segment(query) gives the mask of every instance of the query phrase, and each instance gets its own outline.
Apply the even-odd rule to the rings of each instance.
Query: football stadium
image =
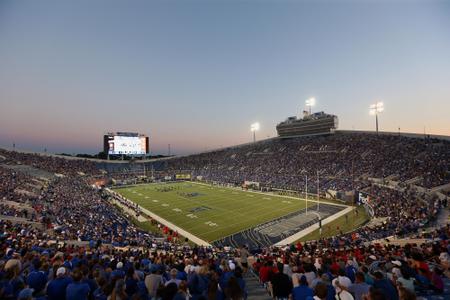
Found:
[[[234,1],[134,1],[7,1],[0,1],[0,300],[450,300],[450,64],[449,3],[445,1]]]
[[[236,275],[249,285],[245,290],[251,298],[267,298],[274,292],[267,273],[279,265],[293,273],[310,273],[324,281],[334,278],[356,278],[373,267],[374,281],[382,272],[398,272],[399,276],[414,271],[415,264],[420,265],[419,275],[441,276],[443,287],[442,292],[420,286],[418,280],[414,280],[414,292],[425,297],[447,297],[449,282],[442,273],[446,268],[448,223],[447,203],[450,191],[450,140],[445,137],[370,132],[330,131],[319,126],[315,135],[301,135],[302,127],[296,126],[296,136],[273,138],[197,154],[153,159],[113,160],[86,159],[41,153],[31,153],[13,150],[0,150],[1,190],[1,213],[4,280],[6,289],[10,272],[19,272],[25,262],[22,249],[40,259],[33,262],[34,270],[28,271],[27,283],[35,290],[49,294],[49,287],[31,279],[50,266],[41,264],[50,258],[58,272],[71,272],[73,279],[96,271],[83,264],[85,260],[110,266],[110,276],[129,276],[122,273],[140,270],[147,276],[162,278],[165,273],[186,282],[189,293],[196,293],[192,276],[211,276],[202,273],[203,268],[213,261],[222,262],[220,272],[242,272]],[[147,296],[152,285],[142,278]],[[326,265],[331,275],[321,272]],[[146,148],[134,144],[128,147]]]

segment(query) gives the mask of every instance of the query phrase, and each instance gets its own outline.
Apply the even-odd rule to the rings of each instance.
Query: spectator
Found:
[[[357,272],[355,276],[355,283],[351,284],[348,288],[348,291],[353,295],[355,300],[363,300],[365,295],[369,293],[370,285],[368,285],[365,281],[364,273],[360,272]]]
[[[90,290],[89,285],[81,282],[82,278],[82,274],[79,269],[75,269],[72,273],[72,278],[73,282],[68,284],[67,288],[66,289],[66,300],[87,300]]]
[[[295,300],[307,300],[309,296],[310,297],[313,297],[314,293],[312,289],[308,287],[308,283],[306,278],[303,274],[300,278],[300,284],[292,290],[292,298]],[[326,292],[325,295],[326,297]]]
[[[66,275],[66,271],[65,267],[59,267],[56,272],[56,278],[50,281],[47,286],[46,292],[48,300],[65,300],[66,298],[66,292],[67,286],[73,281],[68,277]]]
[[[275,299],[282,300],[288,299],[290,294],[291,294],[293,287],[292,283],[288,276],[287,275],[283,273],[283,264],[279,263],[278,266],[278,272],[272,275],[270,282],[271,282],[273,292],[273,296]]]

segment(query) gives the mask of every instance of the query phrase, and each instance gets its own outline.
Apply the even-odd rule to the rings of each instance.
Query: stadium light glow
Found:
[[[309,107],[309,112],[311,115],[311,109],[314,105],[315,107],[316,101],[317,100],[313,97],[310,98],[305,101],[307,107]]]
[[[377,102],[374,104],[370,105],[369,109],[370,115],[375,115],[376,119],[376,131],[378,135],[378,114],[384,111],[384,103],[382,102]]]
[[[251,125],[251,131],[253,132],[259,130],[260,126],[261,125],[257,122],[252,124]]]
[[[256,133],[255,135],[256,131],[258,131],[260,128],[260,124],[258,122],[254,122],[256,123],[251,124],[251,132],[253,132],[253,142],[257,141],[256,140]]]

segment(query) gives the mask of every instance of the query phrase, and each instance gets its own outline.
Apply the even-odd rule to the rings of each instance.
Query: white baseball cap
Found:
[[[66,269],[63,267],[59,267],[57,270],[56,274],[57,276],[62,275],[64,275],[66,273]]]

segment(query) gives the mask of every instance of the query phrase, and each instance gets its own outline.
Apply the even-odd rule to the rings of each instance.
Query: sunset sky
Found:
[[[251,141],[250,124],[257,121],[261,124],[257,139],[276,136],[275,125],[289,116],[295,115],[304,109],[304,101],[313,95],[317,100],[316,111],[322,110],[339,116],[339,129],[375,130],[375,120],[369,113],[369,105],[377,101],[384,101],[385,111],[380,117],[380,130],[413,132],[450,135],[450,1],[256,1],[188,1],[42,1],[0,0],[0,146],[11,148],[13,141],[19,149],[41,151],[77,153],[81,152],[96,153],[102,149],[102,135],[109,131],[133,131],[149,134],[152,153],[166,153],[169,142],[174,153],[183,154]]]

